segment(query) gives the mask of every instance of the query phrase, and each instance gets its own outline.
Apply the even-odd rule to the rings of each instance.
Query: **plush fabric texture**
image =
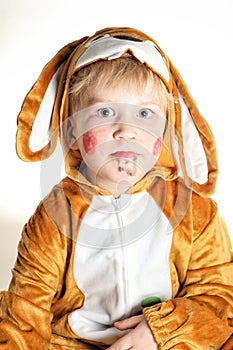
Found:
[[[12,279],[8,291],[0,291],[0,350],[15,350],[46,349],[51,350],[106,349],[108,345],[81,337],[73,331],[69,322],[69,315],[77,310],[81,309],[85,302],[85,293],[79,286],[74,276],[74,257],[81,224],[95,196],[105,196],[110,195],[107,191],[92,184],[78,171],[82,158],[77,160],[67,147],[65,136],[60,128],[69,115],[69,104],[68,91],[70,79],[76,68],[77,60],[81,57],[90,41],[102,35],[132,37],[145,41],[153,42],[162,56],[169,73],[169,81],[160,76],[169,91],[175,98],[169,109],[168,120],[171,127],[166,130],[164,144],[159,160],[149,173],[129,190],[128,194],[133,196],[142,191],[146,191],[172,226],[172,242],[169,254],[169,262],[172,290],[171,298],[153,306],[145,308],[143,312],[160,350],[202,350],[233,349],[233,257],[230,239],[225,225],[218,212],[217,204],[209,197],[214,191],[218,172],[215,142],[209,126],[198,110],[182,78],[169,59],[154,40],[138,30],[127,28],[106,28],[96,33],[91,37],[85,37],[62,48],[45,67],[35,84],[25,98],[18,117],[17,150],[19,157],[25,161],[40,161],[49,157],[55,149],[58,137],[63,147],[67,177],[52,189],[49,195],[42,200],[29,220],[24,226],[18,248],[18,256],[12,272]],[[33,151],[30,147],[30,140],[34,125],[43,104],[45,125],[49,125],[47,143],[41,148]],[[194,149],[192,144],[188,144],[189,137],[202,147],[203,151],[193,158],[191,154]],[[193,172],[188,172],[185,152],[190,153]],[[206,182],[201,181],[199,176],[191,176],[206,168]],[[153,254],[150,258],[151,265],[155,263],[156,258]],[[140,282],[134,288],[140,290]],[[55,97],[48,102],[48,96]],[[102,289],[107,288],[99,282]]]
[[[192,193],[178,180],[167,183],[160,179],[155,179],[148,190],[150,194],[167,215],[173,211],[173,240],[170,258],[170,267],[172,283],[172,299],[143,310],[160,349],[220,349],[232,333],[233,288],[232,257],[230,250],[230,242],[224,223],[218,214],[216,204],[211,200]],[[35,213],[24,228],[18,250],[18,258],[13,271],[13,278],[8,291],[0,294],[1,298],[0,349],[29,349],[33,348],[38,349],[65,349],[70,347],[76,349],[90,349],[90,345],[85,344],[86,339],[78,339],[69,326],[68,319],[70,312],[82,307],[85,297],[75,282],[73,274],[73,258],[80,219],[88,208],[90,196],[96,191],[90,184],[81,185],[66,177],[59,186],[58,184],[38,207]],[[179,191],[179,204],[177,201]],[[153,255],[150,262],[153,263]]]

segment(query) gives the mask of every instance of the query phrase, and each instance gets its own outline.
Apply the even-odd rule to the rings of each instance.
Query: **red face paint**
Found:
[[[83,135],[83,141],[84,149],[86,153],[90,154],[94,153],[96,145],[97,145],[97,140],[96,138],[91,131],[89,131]]]
[[[153,154],[154,156],[158,156],[161,150],[162,144],[161,138],[159,138],[154,142],[153,149]]]

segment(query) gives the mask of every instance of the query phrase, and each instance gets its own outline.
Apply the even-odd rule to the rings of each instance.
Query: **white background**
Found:
[[[233,192],[231,180],[233,143],[232,124],[233,114],[232,110],[233,94],[232,84],[233,80],[233,0],[157,0],[119,0],[114,2],[105,0],[94,1],[64,0],[0,0],[0,115],[1,120],[0,135],[0,159],[1,163],[0,182],[0,288],[7,288],[11,274],[10,270],[16,258],[16,250],[22,227],[32,213],[44,194],[55,182],[49,182],[41,194],[41,164],[24,163],[17,158],[15,151],[16,118],[24,97],[38,76],[43,67],[61,47],[72,41],[87,35],[92,35],[95,31],[108,26],[129,26],[143,31],[155,39],[181,73],[198,105],[200,111],[204,115],[211,127],[217,143],[220,170],[217,188],[214,198],[218,202],[220,211],[228,227],[231,238],[233,238],[233,219],[232,204]]]

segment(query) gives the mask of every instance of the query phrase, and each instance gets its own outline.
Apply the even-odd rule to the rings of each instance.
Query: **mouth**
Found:
[[[117,160],[117,168],[118,172],[123,173],[121,172],[125,173],[130,176],[135,176],[137,171],[135,162],[140,154],[130,151],[118,151],[111,154],[111,158],[113,158]]]
[[[131,160],[136,160],[138,156],[139,156],[141,155],[135,152],[129,151],[118,151],[116,152],[111,154],[111,157],[114,158],[121,158],[119,159],[123,158]]]

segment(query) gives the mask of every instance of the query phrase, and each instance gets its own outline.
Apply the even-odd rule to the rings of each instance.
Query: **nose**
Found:
[[[113,137],[117,140],[133,140],[137,138],[137,130],[131,125],[125,124],[121,123],[123,124],[116,124],[115,131],[114,129]]]

